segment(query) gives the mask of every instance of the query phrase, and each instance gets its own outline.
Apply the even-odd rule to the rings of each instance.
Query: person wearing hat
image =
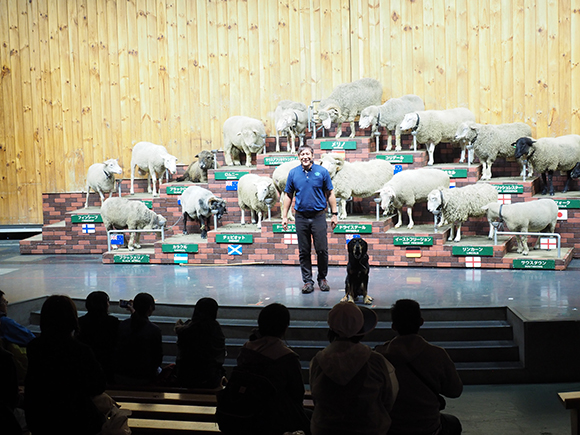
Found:
[[[375,312],[365,307],[360,307],[351,302],[340,302],[331,309],[328,315],[329,335],[330,344],[323,350],[317,353],[310,363],[310,385],[315,406],[311,422],[311,435],[349,435],[353,434],[384,435],[389,429],[391,422],[389,414],[398,393],[398,383],[393,366],[381,355],[360,342],[364,335],[376,327],[378,320]]]
[[[397,332],[397,336],[383,345],[377,346],[375,350],[385,356],[395,366],[400,387],[399,394],[391,412],[392,424],[388,435],[419,435],[426,434],[449,435],[460,435],[462,430],[460,421],[453,415],[440,413],[445,403],[441,395],[452,398],[457,398],[462,394],[463,385],[455,366],[445,349],[431,344],[418,334],[419,329],[424,323],[418,302],[410,299],[400,299],[391,308],[392,329]]]

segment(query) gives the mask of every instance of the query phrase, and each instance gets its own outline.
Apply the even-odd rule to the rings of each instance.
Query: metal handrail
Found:
[[[561,259],[561,238],[560,234],[554,233],[544,233],[522,232],[511,232],[497,231],[497,227],[494,226],[494,245],[497,245],[497,235],[520,235],[546,237],[550,237],[552,236],[557,238],[557,257]]]
[[[150,232],[154,232],[161,233],[161,237],[163,242],[165,239],[164,231],[165,232],[164,228],[160,228],[162,229],[150,229],[130,230],[126,229],[122,230],[108,230],[107,233],[107,238],[108,252],[112,251],[111,250],[111,245],[110,234],[115,233],[135,233]]]

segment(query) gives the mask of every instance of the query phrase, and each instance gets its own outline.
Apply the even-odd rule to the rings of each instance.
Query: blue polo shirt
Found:
[[[332,182],[328,171],[322,166],[313,163],[309,171],[305,171],[301,165],[292,169],[289,173],[286,184],[285,191],[290,197],[295,196],[295,209],[300,212],[308,212],[321,211],[325,209],[327,204],[326,192],[333,190]]]

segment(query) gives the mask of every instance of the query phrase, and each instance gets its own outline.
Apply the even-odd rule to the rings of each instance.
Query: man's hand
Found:
[[[338,216],[336,215],[332,215],[331,220],[331,228],[334,230],[338,223]]]
[[[282,220],[282,224],[284,231],[287,231],[288,227],[288,218],[286,217],[285,216]]]

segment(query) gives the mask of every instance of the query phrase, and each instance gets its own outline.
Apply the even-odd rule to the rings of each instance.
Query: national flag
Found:
[[[82,233],[87,234],[96,232],[95,225],[96,224],[83,224],[82,227]]]
[[[361,237],[360,234],[350,234],[346,235],[346,243],[347,245],[350,241],[351,240],[355,238],[359,238]]]
[[[227,180],[226,183],[226,191],[237,191],[238,189],[238,180]]]
[[[498,194],[498,203],[501,204],[510,204],[512,203],[511,198],[511,194]]]
[[[337,155],[341,157],[342,157],[343,161],[346,157],[346,151],[344,150],[333,150],[332,153],[333,155]]]
[[[117,234],[111,234],[110,237],[110,241],[111,245],[123,245],[124,243],[124,235],[119,233]]]
[[[455,188],[456,186],[456,181],[450,181],[449,186],[449,188]]]
[[[242,255],[242,245],[228,245],[228,255]]]
[[[174,263],[179,263],[177,264],[184,263],[188,263],[188,254],[186,253],[175,253],[174,256]]]
[[[559,209],[558,211],[557,220],[567,220],[568,218],[568,210],[564,209]]]
[[[540,249],[543,249],[548,250],[557,248],[557,242],[556,238],[550,237],[541,237],[540,240]]]
[[[466,256],[465,259],[466,267],[475,268],[481,268],[481,257],[477,256],[472,257],[470,256]]]
[[[284,234],[284,243],[286,244],[293,245],[297,245],[298,243],[298,241],[297,234],[293,233],[286,233],[288,234]]]
[[[394,165],[393,175],[394,174],[396,174],[402,171],[403,169],[401,164],[398,164]]]
[[[406,257],[409,258],[418,258],[422,256],[421,249],[420,247],[407,247],[406,250]]]

